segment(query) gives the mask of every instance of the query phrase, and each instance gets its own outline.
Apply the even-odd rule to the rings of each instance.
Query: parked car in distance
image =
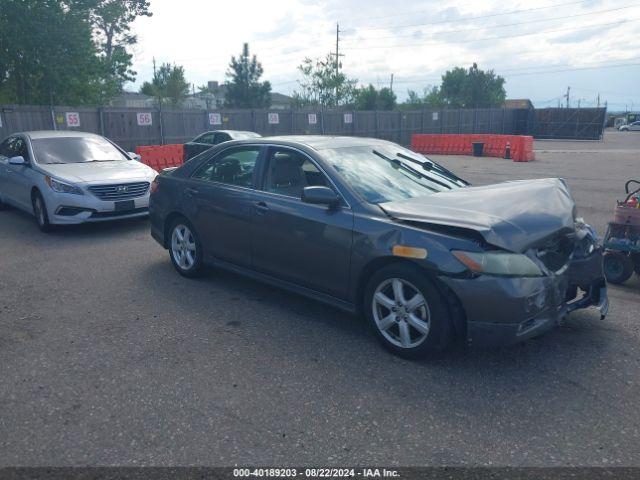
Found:
[[[52,225],[75,224],[144,216],[148,215],[149,190],[151,183],[157,174],[154,170],[138,161],[135,153],[128,153],[106,138],[91,133],[64,131],[34,131],[12,134],[0,144],[0,204],[9,204],[34,215],[40,229],[47,232]]]
[[[209,131],[201,134],[189,142],[185,143],[184,148],[184,159],[185,161],[205,151],[214,146],[227,141],[262,137],[258,133],[246,131],[224,130],[216,130],[214,131]]]
[[[564,180],[542,179],[473,187],[450,171],[420,155],[391,142],[362,138],[310,136],[247,139],[223,143],[153,182],[150,204],[151,235],[166,249],[177,272],[188,278],[199,274],[205,264],[225,268],[328,303],[351,312],[362,312],[383,345],[396,354],[414,358],[446,347],[456,336],[480,345],[516,343],[550,329],[575,309],[595,306],[604,318],[609,304],[602,268],[602,249],[593,230],[577,218],[575,205]]]
[[[629,124],[621,125],[619,128],[620,131],[640,131],[640,121],[636,121]]]

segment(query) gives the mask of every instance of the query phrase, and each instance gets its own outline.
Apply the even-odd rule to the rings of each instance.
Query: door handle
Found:
[[[262,215],[266,213],[269,209],[269,208],[265,201],[255,202],[255,207],[258,214]]]
[[[196,195],[200,192],[197,189],[193,188],[187,188],[185,189],[185,193],[187,196],[191,196]]]

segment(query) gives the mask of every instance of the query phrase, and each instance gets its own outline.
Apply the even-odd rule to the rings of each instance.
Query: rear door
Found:
[[[231,147],[218,153],[194,172],[185,191],[185,210],[192,212],[190,216],[201,239],[205,255],[211,257],[247,267],[251,266],[251,244],[250,239],[254,200],[255,168],[261,152],[260,145]]]
[[[301,201],[302,190],[305,186],[320,185],[336,189],[311,157],[297,150],[284,147],[269,147],[263,156],[264,166],[259,190],[254,194],[253,213],[252,255],[254,269],[293,283],[343,299],[347,298],[353,227],[353,214],[346,202],[337,208],[308,204]]]

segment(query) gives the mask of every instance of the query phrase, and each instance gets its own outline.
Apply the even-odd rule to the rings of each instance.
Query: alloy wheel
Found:
[[[412,283],[400,278],[389,278],[384,281],[376,288],[372,302],[373,316],[377,327],[382,335],[392,344],[401,348],[413,348],[423,343],[429,335],[431,319],[429,307],[422,293]]]
[[[195,239],[190,229],[183,224],[178,224],[173,229],[171,241],[171,251],[176,264],[181,269],[185,271],[190,270],[195,264],[197,259],[196,257],[197,253]]]

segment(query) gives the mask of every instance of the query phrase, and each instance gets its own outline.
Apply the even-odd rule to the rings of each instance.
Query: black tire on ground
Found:
[[[204,264],[203,261],[203,254],[200,239],[193,225],[185,217],[177,217],[172,222],[169,230],[168,245],[169,255],[172,263],[177,272],[184,277],[193,278],[198,277],[202,272]],[[180,230],[184,236],[183,240],[174,237],[177,228]],[[189,251],[188,245],[193,244],[195,249]],[[179,254],[187,255],[187,249],[191,256],[183,257]],[[185,257],[189,262],[180,261]],[[178,245],[174,244],[177,239]]]
[[[619,252],[607,252],[604,257],[604,271],[606,279],[609,283],[618,284],[623,283],[629,279],[633,273],[634,269],[634,265],[631,259],[627,254]]]
[[[49,232],[53,229],[50,223],[47,209],[46,204],[40,192],[36,190],[32,195],[32,202],[33,212],[38,228],[43,232]]]
[[[375,335],[385,348],[397,355],[412,359],[421,358],[443,351],[452,344],[453,324],[450,312],[445,298],[426,274],[417,267],[407,264],[399,263],[385,266],[374,274],[365,288],[363,298],[363,312]],[[416,322],[415,317],[407,313],[407,307],[418,292],[423,296],[425,306],[412,311],[423,323]],[[402,295],[406,301],[402,306],[395,305],[388,308],[382,305],[388,300],[397,300],[394,279],[400,280]],[[409,342],[402,342],[402,331],[409,332]],[[384,302],[378,301],[377,293],[382,293]],[[379,325],[383,326],[391,322],[391,326],[383,330]],[[428,326],[426,335],[423,334],[425,322]],[[403,343],[411,346],[398,345]],[[388,318],[394,318],[392,323]],[[418,325],[422,330],[413,326]]]

